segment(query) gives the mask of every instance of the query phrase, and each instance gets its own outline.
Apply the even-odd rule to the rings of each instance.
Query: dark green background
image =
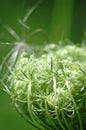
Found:
[[[11,43],[16,41],[16,39],[11,36],[6,29],[7,24],[8,25],[13,29],[14,29],[19,36],[20,36],[21,40],[27,40],[25,41],[31,44],[42,44],[46,42],[50,39],[50,29],[52,16],[52,12],[53,8],[54,0],[44,0],[44,2],[38,6],[39,7],[35,10],[27,21],[27,25],[30,25],[31,29],[31,31],[33,31],[38,28],[41,28],[47,32],[45,33],[39,33],[30,37],[29,36],[31,32],[30,32],[25,29],[19,24],[18,19],[21,18],[21,20],[29,8],[30,9],[38,0],[0,0],[0,42],[11,42]],[[9,96],[5,93],[1,91],[0,92],[0,130],[32,130],[33,128],[27,123],[18,115],[16,111],[13,110]],[[74,42],[79,42],[83,39],[84,33],[84,32],[86,29],[86,1],[84,0],[75,0],[74,3],[73,15],[72,19],[72,23],[70,39],[71,40]],[[11,47],[6,45],[0,45],[0,64],[2,60],[2,57],[6,55],[9,51]],[[51,41],[52,43],[52,40]]]

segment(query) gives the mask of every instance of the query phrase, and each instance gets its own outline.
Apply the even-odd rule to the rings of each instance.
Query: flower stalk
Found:
[[[72,19],[74,4],[74,0],[54,0],[53,13],[52,13],[51,28],[51,40],[55,43],[56,43],[61,40],[61,41],[65,39],[70,39],[71,27],[72,23]]]

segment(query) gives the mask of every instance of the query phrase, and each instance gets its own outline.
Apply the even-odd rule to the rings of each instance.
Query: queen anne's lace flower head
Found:
[[[43,130],[45,129],[50,130],[81,130],[85,127],[86,111],[86,47],[78,47],[74,45],[69,45],[61,46],[53,44],[44,47],[40,53],[28,55],[27,53],[23,52],[18,59],[8,78],[7,83],[9,91],[11,97],[15,107],[24,118],[36,127]]]

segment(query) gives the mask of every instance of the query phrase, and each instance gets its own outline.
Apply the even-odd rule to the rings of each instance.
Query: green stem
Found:
[[[63,110],[61,111],[62,117],[67,128],[67,130],[70,130],[70,128],[68,124],[68,121],[67,121],[65,116]]]
[[[80,130],[84,130],[83,129],[81,118],[78,110],[74,99],[70,91],[70,95],[75,108],[78,119],[80,127]]]
[[[41,129],[42,130],[43,130],[43,127],[39,124],[38,123],[37,121],[36,123],[35,117],[32,110],[32,104],[30,99],[31,93],[31,85],[32,87],[31,83],[31,81],[28,86],[27,97],[28,109],[29,114],[32,121],[36,127]]]
[[[56,115],[58,123],[62,129],[62,130],[66,130],[65,129],[59,118],[59,116],[57,110],[56,100],[55,101],[54,99],[54,103]],[[57,92],[56,88],[57,90],[56,84],[57,86],[56,81],[56,79],[54,75],[53,78],[53,87],[54,95],[55,99],[57,98],[56,95],[56,90]]]
[[[72,101],[76,112],[79,123],[80,126],[80,130],[83,130],[82,122],[81,119],[77,106],[75,101],[73,97],[69,88],[68,89],[69,84],[68,86],[69,82],[67,81],[66,80],[66,85],[70,95]]]
[[[32,105],[31,98],[31,89],[32,85],[31,82],[29,82],[27,94],[27,99],[28,107],[28,111],[31,119],[34,124],[34,127],[35,125],[38,129],[42,130],[47,129],[47,130],[51,130],[51,128],[46,124],[37,116],[35,115],[37,114],[33,113]]]
[[[51,26],[51,33],[50,37],[51,35],[51,40],[54,42],[58,42],[58,40],[63,40],[70,37],[71,26],[72,22],[73,4],[74,6],[73,2],[74,4],[74,0],[54,0],[54,4],[52,17]]]

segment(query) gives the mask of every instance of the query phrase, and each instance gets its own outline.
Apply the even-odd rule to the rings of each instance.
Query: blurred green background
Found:
[[[86,0],[44,0],[37,8],[26,22],[26,24],[30,26],[31,30],[30,31],[24,28],[18,21],[19,19],[23,19],[23,18],[28,11],[29,10],[40,0],[0,0],[0,42],[9,42],[11,43],[16,41],[16,39],[12,36],[10,34],[7,30],[6,28],[7,26],[11,27],[15,31],[22,41],[22,40],[26,42],[34,45],[35,44],[44,44],[48,42],[54,42],[54,38],[56,42],[57,39],[63,40],[64,38],[68,38],[72,41],[76,43],[76,42],[80,42],[83,40],[85,29],[86,31]],[[33,127],[31,126],[21,118],[13,108],[12,109],[11,101],[8,95],[2,91],[0,91],[0,130],[20,130],[33,130]],[[3,57],[10,51],[11,47],[7,45],[1,45],[0,43],[0,65]],[[36,29],[40,29],[38,28],[45,30],[43,31],[35,34],[31,36],[30,34]],[[58,35],[60,35],[64,32],[69,35],[64,35],[61,37]],[[67,24],[64,24],[66,20],[69,20],[65,23]],[[69,9],[69,13],[68,11]]]

